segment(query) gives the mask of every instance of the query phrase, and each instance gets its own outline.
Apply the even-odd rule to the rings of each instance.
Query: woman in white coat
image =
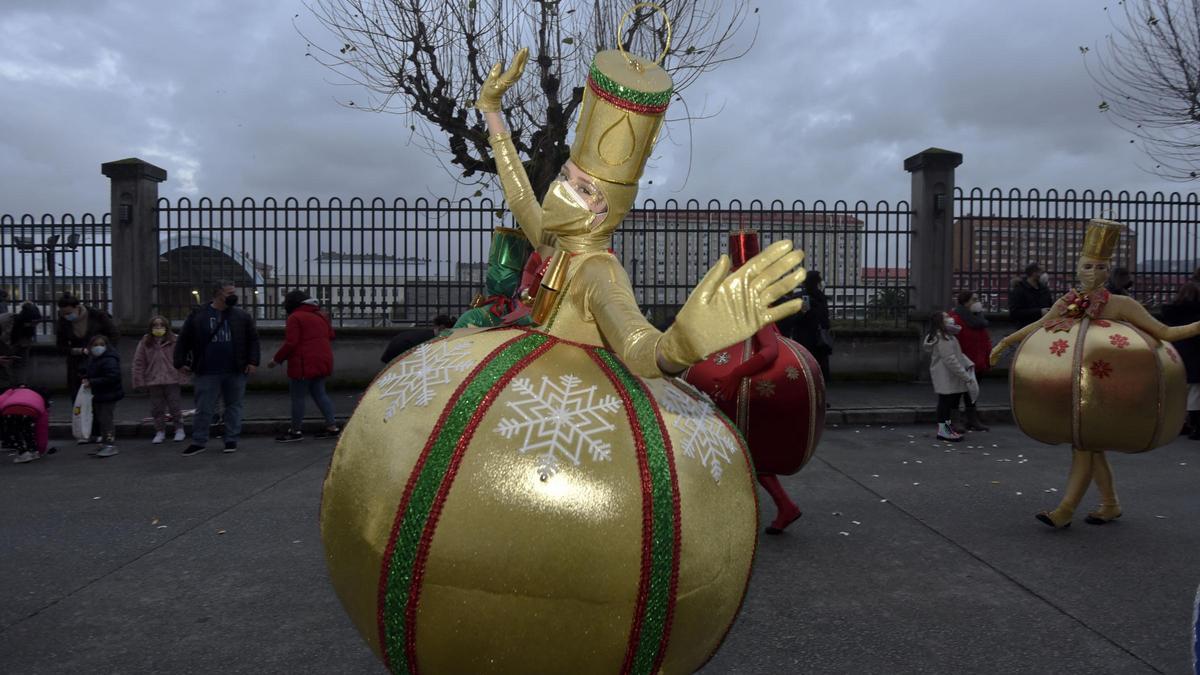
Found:
[[[931,316],[923,344],[924,348],[931,353],[930,372],[935,392],[938,396],[937,417],[938,422],[937,435],[938,440],[957,442],[962,440],[962,434],[951,426],[951,413],[958,409],[959,399],[964,399],[967,411],[973,414],[979,394],[979,388],[972,361],[965,356],[955,336],[962,328],[940,310]]]

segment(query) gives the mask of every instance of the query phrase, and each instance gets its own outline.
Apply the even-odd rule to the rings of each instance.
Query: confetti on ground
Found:
[[[1021,491],[1017,491],[1015,494],[1019,496],[1023,494]]]
[[[921,484],[918,482],[913,482],[912,484],[915,486],[919,486]]]
[[[1166,517],[1167,516],[1160,515],[1156,515],[1155,518],[1160,519],[1165,519]]]
[[[168,526],[166,525],[158,525],[156,529],[167,529]]]
[[[908,461],[902,461],[902,465],[903,464],[907,465],[908,463]]]
[[[1000,481],[996,480],[991,481],[992,484],[1000,484]]]
[[[838,512],[834,511],[836,512],[832,512],[832,515],[837,516],[841,516],[843,515],[842,512]]]
[[[1182,466],[1186,466],[1187,464],[1187,462],[1180,462],[1179,465]]]
[[[159,524],[160,520],[158,517],[156,517],[152,519],[151,524],[155,525]]]
[[[851,520],[852,524],[857,525],[861,525],[861,522],[856,520]]]
[[[850,534],[849,532],[845,531],[840,531],[839,534],[845,536],[849,536]]]
[[[879,474],[872,474],[872,477],[875,478],[879,478]]]
[[[101,498],[100,496],[97,496],[93,497],[93,500],[100,500]]]
[[[293,540],[292,542],[293,544],[297,544],[301,543],[301,540]]]
[[[225,534],[226,532],[226,530],[222,529],[216,531],[216,534],[221,535]]]
[[[881,499],[880,501],[881,503],[885,503],[889,501],[886,499]]]
[[[990,453],[986,452],[982,453],[983,456],[990,456]]]

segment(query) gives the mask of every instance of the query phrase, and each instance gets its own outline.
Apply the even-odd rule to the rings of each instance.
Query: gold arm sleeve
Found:
[[[541,207],[534,193],[517,151],[508,132],[490,135],[489,139],[497,167],[497,171],[508,207],[512,212],[517,223],[531,243],[536,247],[544,244],[542,238]]]
[[[1128,322],[1154,337],[1162,341],[1172,342],[1182,340],[1200,334],[1200,322],[1179,326],[1168,326],[1158,321],[1137,301],[1123,296],[1113,296],[1109,301],[1110,306],[1115,306],[1117,318]]]
[[[628,276],[613,256],[606,255],[584,261],[571,283],[584,288],[588,312],[593,316],[606,344],[636,376],[651,378],[661,377],[665,374],[660,370],[656,357],[657,343],[662,334],[644,318],[636,302]]]

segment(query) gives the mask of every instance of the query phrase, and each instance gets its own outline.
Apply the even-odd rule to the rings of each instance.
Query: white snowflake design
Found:
[[[505,403],[515,416],[502,418],[494,431],[508,440],[523,432],[520,453],[538,452],[538,469],[543,481],[558,472],[560,460],[569,460],[572,465],[579,466],[585,448],[593,461],[611,460],[611,444],[597,436],[616,428],[606,417],[621,411],[620,399],[610,394],[597,399],[597,386],[581,387],[582,380],[573,374],[558,376],[558,383],[543,375],[536,391],[530,379],[520,378],[512,380],[511,389],[522,395],[522,399]]]
[[[675,415],[674,428],[683,434],[682,450],[685,457],[698,459],[702,466],[708,468],[713,480],[719,483],[724,470],[724,465],[729,465],[738,454],[739,450],[729,431],[720,420],[709,398],[689,386],[698,395],[690,397],[677,382],[675,386],[666,386],[662,408]]]
[[[400,361],[390,372],[381,377],[377,383],[381,399],[392,399],[392,403],[383,416],[388,420],[397,412],[412,403],[418,406],[427,406],[433,398],[437,387],[451,382],[451,372],[465,372],[474,367],[478,361],[469,358],[473,342],[466,340],[443,340],[437,342],[422,344],[409,356]]]

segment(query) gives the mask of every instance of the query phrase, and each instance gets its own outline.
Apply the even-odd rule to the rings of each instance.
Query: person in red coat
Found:
[[[275,439],[279,442],[291,442],[303,440],[302,423],[305,415],[306,397],[311,396],[324,417],[325,428],[315,435],[319,438],[335,437],[341,431],[336,423],[332,402],[325,389],[325,380],[333,371],[332,341],[334,334],[330,318],[319,307],[318,302],[303,291],[294,290],[285,295],[284,308],[288,315],[284,342],[267,367],[272,368],[286,361],[291,401],[291,428]]]
[[[962,328],[956,337],[963,353],[974,365],[977,378],[990,370],[989,356],[992,349],[992,344],[988,331],[988,322],[983,313],[983,306],[977,294],[966,290],[956,297],[957,306],[946,315]],[[976,409],[968,408],[966,412],[968,429],[974,431],[986,431],[990,430],[983,423]]]

